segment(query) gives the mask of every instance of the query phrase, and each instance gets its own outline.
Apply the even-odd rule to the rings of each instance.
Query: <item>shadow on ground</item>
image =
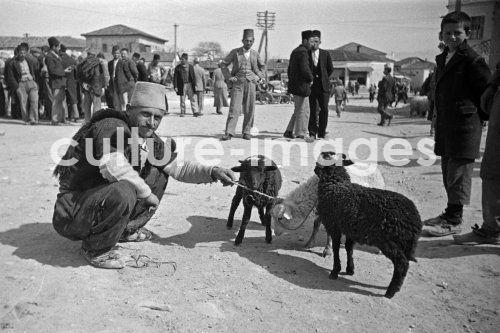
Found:
[[[32,259],[42,264],[57,267],[79,267],[87,264],[79,254],[80,242],[73,242],[64,238],[56,233],[51,223],[29,223],[21,225],[17,228],[0,232],[0,243],[15,248],[11,254],[25,260]]]

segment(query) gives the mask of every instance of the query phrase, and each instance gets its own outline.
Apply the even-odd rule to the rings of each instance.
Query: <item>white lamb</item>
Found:
[[[321,221],[316,214],[316,208],[318,201],[318,185],[319,179],[314,173],[306,182],[302,183],[294,189],[283,199],[276,202],[271,212],[272,222],[272,228],[276,236],[280,236],[285,230],[297,230],[302,224],[309,223],[314,220],[314,227],[310,238],[305,245],[306,249],[311,246],[320,227]],[[364,186],[382,189],[385,189],[385,181],[379,169],[373,164],[356,163],[346,167],[352,182]],[[332,242],[330,235],[327,235],[327,242],[322,256],[326,256],[331,254]]]

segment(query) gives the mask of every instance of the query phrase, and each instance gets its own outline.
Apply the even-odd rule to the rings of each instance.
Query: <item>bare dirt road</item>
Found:
[[[57,191],[57,181],[51,176],[54,164],[48,152],[55,141],[72,135],[79,127],[24,126],[13,120],[0,120],[0,145],[2,153],[0,160],[0,329],[6,332],[311,332],[498,332],[500,325],[500,248],[493,246],[456,246],[450,237],[420,240],[417,253],[418,263],[412,263],[402,291],[390,300],[383,297],[392,274],[392,265],[388,259],[369,248],[357,247],[355,253],[356,274],[333,281],[328,279],[333,259],[321,257],[325,234],[321,231],[312,250],[302,248],[313,227],[309,224],[284,236],[274,238],[272,244],[265,244],[263,230],[255,210],[242,246],[236,248],[233,244],[243,209],[238,210],[233,230],[226,230],[225,223],[235,189],[217,184],[207,185],[184,184],[171,180],[158,211],[148,226],[156,234],[152,242],[121,244],[120,252],[134,264],[133,256],[146,255],[160,262],[175,262],[177,268],[167,263],[141,268],[128,267],[119,271],[94,269],[79,255],[80,243],[61,238],[52,228],[51,217]],[[432,166],[420,166],[418,158],[429,159],[418,147],[419,140],[430,137],[428,121],[408,117],[408,110],[398,109],[392,127],[378,127],[376,109],[365,100],[354,100],[340,119],[331,111],[328,129],[330,138],[343,138],[345,150],[356,138],[376,139],[377,157],[382,158],[384,145],[391,139],[404,138],[411,144],[411,155],[406,166],[396,167],[383,160],[378,164],[389,188],[405,194],[415,201],[424,219],[440,214],[446,203],[438,160]],[[215,115],[208,99],[204,117],[178,117],[177,97],[170,98],[171,114],[164,118],[158,134],[172,136],[183,142],[185,159],[193,159],[200,148],[215,149],[220,143],[224,154],[209,157],[219,159],[222,166],[230,167],[256,150],[261,153],[266,141],[283,142],[281,136],[292,111],[292,105],[257,105],[255,126],[259,129],[258,139],[251,142],[236,138],[223,144],[211,139],[221,136],[226,117]],[[313,174],[315,144],[308,144],[301,155],[298,148],[292,148],[289,164],[279,151],[270,156],[280,164],[284,180],[282,195]],[[465,233],[475,223],[481,223],[479,161],[474,171],[472,204],[465,209]],[[358,151],[361,160],[369,156],[366,147],[360,147]]]

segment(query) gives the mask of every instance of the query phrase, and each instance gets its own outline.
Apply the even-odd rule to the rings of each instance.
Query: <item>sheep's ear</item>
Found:
[[[231,169],[233,172],[237,172],[239,173],[244,172],[246,171],[246,167],[239,165],[241,166],[236,166],[231,168]]]
[[[344,159],[342,165],[345,166],[353,165],[354,163],[354,162],[348,159]]]
[[[265,171],[273,171],[277,169],[277,166],[265,166]]]

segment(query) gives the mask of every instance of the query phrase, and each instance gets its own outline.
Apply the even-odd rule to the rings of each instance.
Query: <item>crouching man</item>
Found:
[[[102,268],[119,269],[124,267],[124,263],[116,252],[112,251],[117,242],[145,241],[151,239],[152,235],[144,226],[152,217],[164,193],[170,176],[178,181],[190,183],[211,183],[219,180],[225,185],[236,179],[232,171],[217,167],[208,167],[195,162],[186,162],[181,166],[176,163],[175,141],[169,138],[164,142],[155,133],[166,111],[165,86],[146,82],[138,82],[132,95],[130,104],[125,112],[107,109],[96,112],[88,123],[82,126],[73,138],[75,142],[70,146],[53,174],[59,177],[60,191],[56,200],[53,218],[53,225],[56,231],[63,236],[72,240],[83,240],[81,254],[93,266]]]

